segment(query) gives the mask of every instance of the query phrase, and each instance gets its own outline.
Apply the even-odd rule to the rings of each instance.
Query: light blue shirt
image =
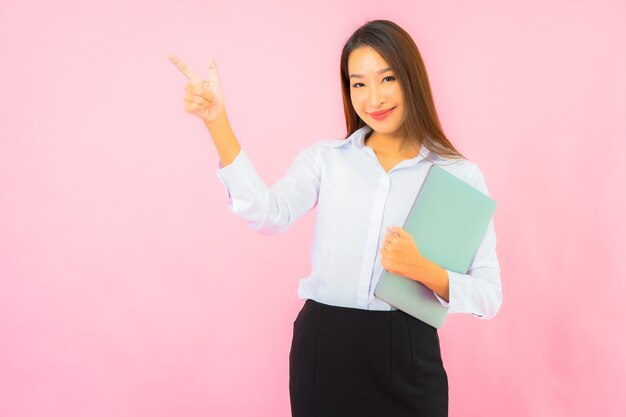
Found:
[[[224,167],[218,163],[217,175],[227,190],[229,209],[258,232],[265,235],[281,233],[317,205],[316,221],[311,256],[311,274],[299,280],[298,295],[302,300],[310,298],[325,304],[369,310],[396,310],[373,294],[383,270],[379,251],[390,226],[402,226],[430,167],[433,162],[489,196],[483,176],[477,165],[465,159],[449,159],[439,156],[422,146],[418,156],[400,162],[387,173],[371,147],[364,145],[364,140],[371,127],[364,126],[345,139],[320,141],[300,151],[284,176],[269,188],[261,178],[242,148],[232,163]],[[448,308],[448,313],[470,313],[485,319],[493,317],[499,310],[502,300],[500,272],[496,251],[496,238],[492,218],[467,275],[447,270],[449,281],[449,304],[435,294],[440,302]]]

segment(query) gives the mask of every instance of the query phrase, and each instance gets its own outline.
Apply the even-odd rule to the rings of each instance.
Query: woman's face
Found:
[[[377,133],[395,136],[404,134],[404,123],[406,118],[403,105],[403,92],[394,71],[390,69],[388,63],[372,48],[368,46],[362,46],[352,51],[348,58],[348,69],[350,84],[350,92],[352,104],[358,116]],[[374,113],[391,109],[390,112],[378,116]]]

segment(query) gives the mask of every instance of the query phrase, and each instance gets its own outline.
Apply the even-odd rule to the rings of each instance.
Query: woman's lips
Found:
[[[374,119],[378,121],[384,120],[391,112],[395,107],[390,109],[382,111],[370,113],[370,116]]]

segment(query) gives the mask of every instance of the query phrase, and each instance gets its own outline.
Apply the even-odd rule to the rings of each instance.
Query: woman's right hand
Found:
[[[221,89],[216,67],[215,60],[211,55],[209,58],[209,81],[204,80],[193,72],[178,58],[170,54],[169,58],[176,66],[190,81],[186,87],[184,98],[184,109],[189,113],[197,116],[209,124],[217,119],[220,114],[225,111],[223,95]]]

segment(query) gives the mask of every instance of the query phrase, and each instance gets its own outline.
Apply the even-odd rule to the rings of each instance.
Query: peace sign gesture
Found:
[[[224,110],[224,101],[214,57],[209,56],[209,80],[205,81],[189,69],[180,59],[170,54],[169,58],[176,66],[190,81],[186,87],[184,98],[184,109],[189,113],[197,116],[207,123],[213,122]]]

